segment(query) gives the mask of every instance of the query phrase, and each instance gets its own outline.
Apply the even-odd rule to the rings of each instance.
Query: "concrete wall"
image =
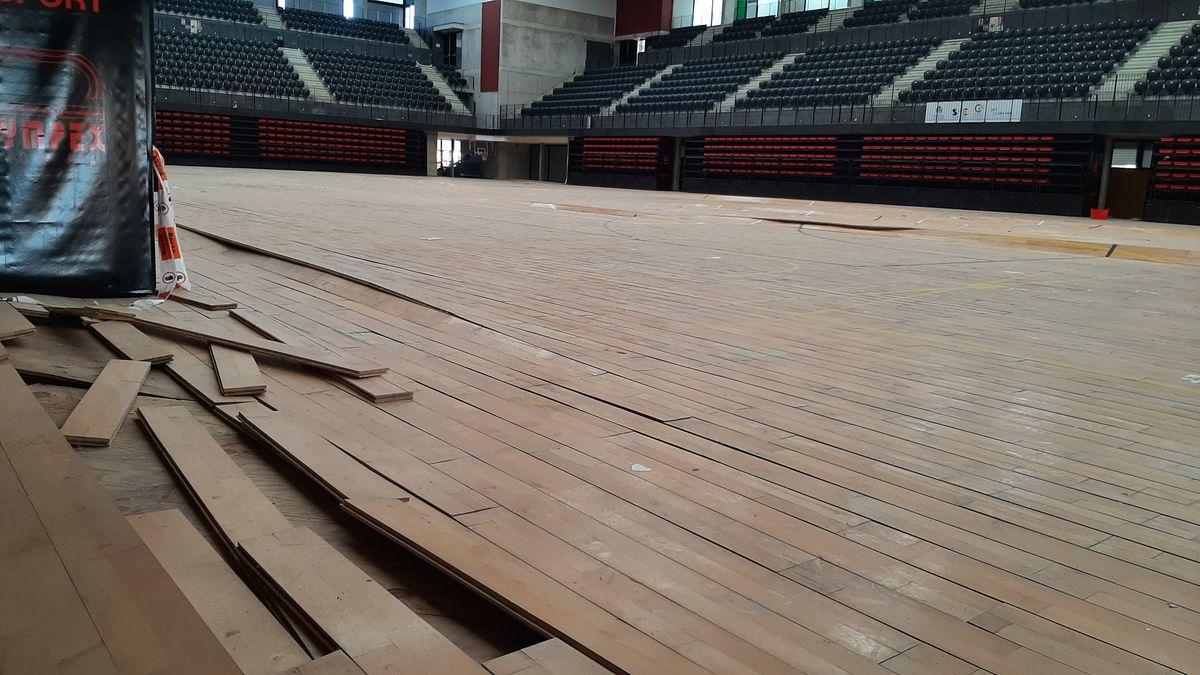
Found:
[[[428,28],[435,31],[441,26],[460,24],[463,31],[461,50],[462,61],[460,72],[478,85],[481,80],[482,14],[482,0],[425,0],[426,6],[425,22]],[[476,95],[477,106],[482,103],[481,99],[489,98],[494,101],[489,105],[495,108],[496,95]],[[435,52],[441,48],[437,45],[430,45]]]
[[[535,100],[585,68],[588,41],[613,42],[615,33],[616,0],[504,0],[502,13],[499,105],[526,104]]]

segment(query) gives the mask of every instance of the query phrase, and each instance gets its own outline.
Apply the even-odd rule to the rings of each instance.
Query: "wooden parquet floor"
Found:
[[[415,392],[414,400],[370,404],[333,383],[264,364],[264,403],[346,434],[342,450],[384,441],[392,451],[367,464],[493,547],[529,565],[687,664],[715,672],[1200,672],[1200,441],[1200,268],[952,241],[807,231],[790,225],[732,219],[713,205],[730,198],[482,181],[178,168],[173,175],[181,224],[215,238],[186,234],[185,255],[197,290],[270,315],[310,341],[385,365]],[[236,332],[249,330],[223,313],[172,305]],[[565,615],[551,631],[569,639],[576,628]]]

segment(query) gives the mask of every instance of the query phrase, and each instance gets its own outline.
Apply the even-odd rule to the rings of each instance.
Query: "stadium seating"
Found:
[[[400,26],[391,23],[366,19],[348,19],[342,16],[316,11],[287,8],[278,10],[281,18],[286,27],[290,29],[406,45],[410,43],[409,38]]]
[[[821,47],[808,51],[736,103],[738,108],[793,107],[866,103],[883,88],[929,53],[938,40],[933,37],[906,40]]]
[[[202,89],[280,97],[307,98],[309,92],[282,52],[275,46],[268,43],[201,34],[155,31],[155,71],[158,84],[189,89]]]
[[[979,34],[913,84],[911,91],[901,93],[900,101],[1075,98],[1083,97],[1132,49],[1145,39],[1156,24],[1153,19],[1134,20],[1028,28]]]
[[[763,38],[803,34],[828,14],[828,9],[813,10],[783,14],[774,22],[762,29],[761,34]]]
[[[737,20],[724,29],[713,38],[714,43],[751,39],[757,37],[762,29],[776,21],[774,16],[759,17]]]
[[[453,66],[445,64],[440,64],[436,66],[437,70],[452,88],[457,89],[462,89],[468,87],[468,82],[464,76]]]
[[[901,16],[907,11],[912,4],[912,0],[878,0],[868,4],[855,12],[845,20],[844,26],[849,28],[865,26],[896,23]]]
[[[707,110],[746,83],[752,78],[785,55],[781,52],[747,55],[712,57],[685,62],[674,71],[651,85],[647,90],[618,107],[618,112],[632,114]]]
[[[709,27],[706,25],[700,25],[674,29],[667,34],[650,36],[646,42],[647,48],[652,50],[678,48],[686,46],[696,37],[705,31]]]
[[[355,53],[309,48],[305,53],[321,78],[337,101],[345,103],[449,111],[451,106],[413,60],[371,56]]]
[[[1158,59],[1157,68],[1149,70],[1143,79],[1134,84],[1134,92],[1140,95],[1162,96],[1195,95],[1200,92],[1200,24],[1196,24],[1191,27],[1191,31],[1182,36],[1179,44],[1172,46],[1168,55]]]
[[[250,0],[154,0],[154,8],[158,11],[168,12],[192,16],[238,22],[252,23],[257,24],[262,23],[262,18]]]
[[[911,21],[915,21],[967,15],[978,0],[922,0],[907,10],[907,18]]]
[[[561,86],[522,111],[526,115],[593,115],[644,82],[658,71],[659,67],[655,65],[599,69],[587,71]]]

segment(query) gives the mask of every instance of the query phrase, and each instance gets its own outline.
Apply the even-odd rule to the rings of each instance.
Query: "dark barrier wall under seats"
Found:
[[[399,174],[422,175],[426,173],[426,136],[424,132],[390,127],[159,110],[156,114],[158,145],[168,162],[304,168],[369,170]]]
[[[1082,215],[1097,200],[1099,173],[1099,144],[1094,136],[1010,135],[847,135],[839,136],[709,136],[685,141],[681,187],[687,191],[803,198],[1070,215]]]
[[[1153,221],[1192,224],[1200,224],[1200,136],[1170,136],[1160,138],[1155,145],[1153,170],[1144,218]]]
[[[569,145],[568,184],[659,190],[667,190],[671,187],[674,139],[658,137],[587,137],[571,139]]]
[[[150,155],[149,81],[150,3],[127,0],[92,0],[69,2],[29,1],[21,3],[0,2],[0,197],[0,291],[100,297],[147,293],[154,289],[154,275]]]

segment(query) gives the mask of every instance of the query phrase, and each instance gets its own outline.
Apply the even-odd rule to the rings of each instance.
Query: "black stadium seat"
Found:
[[[783,57],[783,53],[760,53],[747,55],[712,57],[688,61],[660,80],[652,84],[644,91],[618,107],[618,112],[626,114],[659,113],[707,110],[736,90],[773,63]]]
[[[761,30],[761,36],[765,38],[792,35],[797,35],[805,33],[823,18],[828,15],[828,9],[818,9],[813,10],[781,14],[778,19]]]
[[[767,16],[737,20],[725,28],[713,38],[713,43],[727,42],[750,39],[758,37],[761,30],[772,24],[775,20],[775,16]]]
[[[904,40],[819,47],[808,51],[738,102],[737,108],[773,108],[857,104],[866,103],[897,77],[925,57],[938,42],[935,37]]]
[[[1182,36],[1179,43],[1171,47],[1168,55],[1158,59],[1157,67],[1148,71],[1143,79],[1135,83],[1134,92],[1139,95],[1162,96],[1193,96],[1200,92],[1200,24],[1194,24],[1189,32]]]
[[[320,77],[337,101],[345,103],[449,111],[451,106],[413,60],[373,56],[349,52],[309,48],[305,52]]]
[[[232,92],[278,97],[307,98],[309,94],[302,81],[278,47],[268,43],[186,32],[155,31],[154,67],[157,84],[163,86]]]
[[[220,20],[258,24],[262,23],[262,18],[251,0],[154,0],[154,10],[159,11]]]
[[[653,76],[660,68],[656,65],[597,69],[589,70],[567,82],[522,111],[525,116],[551,115],[594,115]]]
[[[410,43],[408,36],[399,25],[386,22],[358,18],[348,19],[342,16],[323,12],[290,8],[279,9],[279,14],[286,27],[290,29],[406,45]]]
[[[907,18],[911,21],[915,21],[967,15],[978,0],[922,0],[907,11]]]
[[[899,19],[913,4],[912,0],[878,0],[869,3],[845,19],[844,26],[848,28],[896,23]]]
[[[954,100],[1076,98],[1086,96],[1125,55],[1147,37],[1157,22],[1151,19],[1132,20],[1027,28],[986,33],[976,36],[914,83],[910,91],[901,92],[900,100],[916,102]]]

